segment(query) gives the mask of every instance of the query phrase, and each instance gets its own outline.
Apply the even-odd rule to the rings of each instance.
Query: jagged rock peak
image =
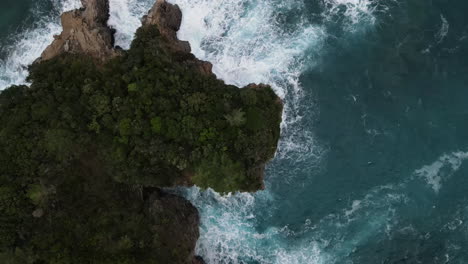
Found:
[[[189,53],[191,51],[190,44],[186,41],[178,40],[177,36],[177,32],[180,28],[182,20],[182,13],[178,5],[171,4],[164,0],[157,0],[146,16],[144,16],[142,22],[143,26],[152,25],[158,26],[159,32],[164,36],[171,42],[173,48],[179,51],[185,52]]]
[[[54,36],[54,41],[43,52],[37,62],[51,59],[64,53],[81,54],[86,54],[102,62],[107,60],[119,54],[119,51],[114,49],[114,30],[107,26],[107,21],[109,17],[109,0],[81,0],[83,8],[66,12],[61,15],[61,21],[63,29],[60,35]]]
[[[84,9],[83,14],[83,18],[89,26],[94,25],[106,26],[110,15],[109,14],[109,1],[107,0],[81,0],[82,5]]]
[[[191,52],[190,44],[186,41],[179,40],[177,36],[177,32],[180,28],[182,20],[182,13],[178,5],[176,5],[169,3],[165,0],[157,0],[146,16],[143,17],[142,22],[143,26],[156,25],[163,36],[168,40],[170,48],[177,52],[187,53]],[[213,75],[212,68],[212,63],[194,58],[193,60],[186,62],[193,65],[197,68],[199,72],[205,75]]]

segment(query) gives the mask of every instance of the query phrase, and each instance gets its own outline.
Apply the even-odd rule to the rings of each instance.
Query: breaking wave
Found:
[[[181,7],[184,15],[181,29],[178,34],[179,38],[190,42],[194,54],[199,58],[213,63],[215,74],[227,83],[242,86],[252,83],[268,83],[284,101],[285,109],[283,114],[282,135],[275,161],[279,162],[288,160],[295,163],[303,162],[310,168],[318,166],[327,150],[318,143],[309,123],[304,121],[314,115],[317,107],[309,101],[312,95],[302,87],[301,74],[319,65],[322,51],[328,37],[327,25],[312,22],[308,14],[304,13],[305,4],[302,0],[278,1],[222,0],[218,1],[200,0],[172,0]],[[317,234],[300,238],[287,227],[269,227],[265,230],[261,229],[258,211],[265,207],[273,211],[277,197],[268,188],[272,181],[281,181],[287,184],[288,179],[267,175],[266,190],[253,194],[240,193],[221,196],[210,190],[202,192],[196,187],[179,191],[198,208],[201,214],[201,234],[197,247],[197,253],[203,256],[207,263],[292,263],[332,263],[337,257],[323,249],[327,246]],[[327,1],[322,12],[326,21],[343,9],[348,21],[344,30],[351,32],[361,23],[366,26],[374,22],[370,1]],[[300,230],[309,230],[313,227],[305,226]],[[369,23],[360,21],[360,17],[367,19]],[[290,242],[297,239],[297,243]]]
[[[25,80],[28,75],[28,71],[27,67],[35,60],[39,57],[42,52],[53,40],[53,36],[61,32],[61,28],[59,16],[63,12],[81,7],[80,0],[57,0],[51,1],[52,6],[52,10],[44,10],[45,2],[40,0],[34,5],[33,10],[29,10],[34,21],[33,25],[23,29],[22,31],[16,33],[10,37],[11,39],[7,45],[1,48],[4,54],[7,54],[5,58],[0,58],[0,90],[14,84],[25,84]]]

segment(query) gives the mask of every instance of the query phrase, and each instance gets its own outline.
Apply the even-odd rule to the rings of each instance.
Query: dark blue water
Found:
[[[15,32],[23,23],[28,17],[28,12],[23,11],[30,9],[32,3],[31,1],[17,0],[5,0],[0,3],[0,38],[4,39],[10,34]]]
[[[196,188],[177,190],[198,207],[201,214],[201,236],[196,250],[210,263],[354,263],[358,264],[393,263],[468,263],[468,50],[468,2],[460,0],[284,0],[218,0],[174,0],[184,11],[184,20],[179,37],[190,41],[195,55],[214,63],[217,75],[230,83],[244,85],[253,82],[264,82],[272,85],[285,102],[285,109],[281,140],[276,158],[268,165],[266,176],[266,190],[253,194],[232,194],[224,197],[210,191],[201,191]],[[134,21],[144,12],[129,12],[137,7],[144,11],[152,4],[150,0],[111,1],[114,21]],[[130,39],[137,22],[130,27],[113,22],[123,40]]]

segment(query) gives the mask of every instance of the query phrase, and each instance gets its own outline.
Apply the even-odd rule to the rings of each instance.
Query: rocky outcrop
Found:
[[[156,25],[161,33],[171,44],[171,48],[181,52],[190,53],[191,50],[190,45],[187,41],[178,40],[177,36],[177,32],[180,28],[181,23],[182,19],[182,13],[178,5],[174,5],[169,3],[164,0],[157,0],[146,16],[143,17],[142,22],[143,26],[152,25]]]
[[[199,217],[197,209],[186,200],[178,196],[165,193],[157,188],[147,188],[144,192],[145,199],[147,203],[147,207],[150,215],[155,219],[155,225],[153,228],[159,236],[158,239],[165,242],[160,247],[161,250],[160,255],[162,263],[187,264],[204,264],[203,258],[195,255],[194,251],[199,235]],[[165,259],[169,262],[164,262]]]
[[[191,50],[189,42],[180,40],[177,37],[177,32],[180,28],[182,20],[182,13],[178,5],[171,4],[164,0],[157,0],[147,15],[143,17],[142,22],[143,26],[157,25],[161,35],[165,37],[169,43],[169,47],[173,49],[173,51],[177,52],[190,54]],[[191,55],[191,59],[186,61],[186,63],[193,65],[199,72],[205,75],[209,75],[213,74],[212,69],[213,65],[209,62],[200,60]]]
[[[81,0],[83,8],[63,13],[61,19],[63,30],[60,35],[54,36],[54,41],[43,52],[37,62],[51,59],[64,53],[79,54],[86,54],[96,59],[101,62],[105,61],[119,54],[114,48],[114,31],[106,25],[109,17],[109,4],[108,0]]]

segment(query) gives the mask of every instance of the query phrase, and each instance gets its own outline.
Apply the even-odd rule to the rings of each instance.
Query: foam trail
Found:
[[[376,1],[366,0],[326,0],[325,3],[327,7],[327,10],[324,15],[329,18],[333,19],[335,17],[332,15],[337,15],[343,13],[348,23],[347,29],[353,31],[357,29],[356,24],[361,24],[373,25],[376,20],[374,13],[377,7],[374,3]]]
[[[278,93],[283,97],[286,92],[282,86],[290,77],[292,83],[297,79],[296,72],[302,66],[298,60],[307,48],[319,41],[323,34],[318,26],[313,26],[302,23],[298,26],[298,30],[292,33],[285,33],[274,21],[280,10],[272,8],[268,3],[264,3],[249,1],[217,1],[217,2],[202,0],[195,1],[175,0],[174,2],[181,6],[184,16],[183,26],[179,32],[179,38],[190,41],[194,54],[202,59],[211,61],[214,65],[214,71],[222,79],[231,84],[242,86],[252,83],[270,83],[276,87]],[[288,10],[295,8],[299,5],[299,1],[287,1],[281,8]]]
[[[417,177],[426,181],[428,185],[432,188],[435,193],[438,193],[442,187],[442,183],[447,180],[459,169],[462,164],[462,162],[468,159],[468,152],[457,151],[449,154],[444,154],[437,159],[436,161],[429,165],[426,165],[415,171],[414,173]]]
[[[201,229],[200,237],[197,244],[197,253],[201,255],[207,263],[227,263],[234,264],[251,263],[274,264],[286,263],[291,264],[300,264],[304,263],[317,264],[326,263],[326,258],[317,242],[303,242],[300,247],[287,243],[283,237],[292,235],[287,228],[279,228],[273,227],[261,232],[256,229],[255,209],[260,202],[274,207],[273,198],[266,190],[255,194],[244,193],[230,194],[226,196],[222,196],[210,190],[202,192],[197,187],[187,188],[179,191],[196,206],[203,218],[200,229]]]
[[[441,43],[445,38],[447,35],[448,34],[450,25],[449,24],[446,18],[441,14],[440,17],[442,22],[441,27],[437,33],[436,34],[437,43]]]
[[[432,163],[415,170],[412,175],[399,183],[389,184],[375,187],[369,190],[366,195],[361,198],[348,202],[349,206],[336,213],[328,215],[313,224],[308,219],[298,232],[286,231],[287,227],[280,231],[302,241],[296,246],[295,252],[307,252],[312,248],[318,249],[320,260],[326,263],[346,263],[354,251],[367,243],[371,237],[375,241],[391,239],[403,229],[408,228],[413,232],[421,232],[410,226],[401,226],[401,211],[419,213],[423,211],[427,213],[434,209],[432,196],[440,191],[443,182],[448,181],[451,176],[460,169],[464,161],[468,160],[468,152],[456,151],[448,154],[443,154]],[[460,219],[467,217],[462,213],[457,214],[443,227],[448,230],[453,231],[461,228],[465,221]],[[308,241],[318,241],[313,247],[309,246]],[[422,184],[421,179],[425,181],[430,188]],[[286,261],[277,263],[296,263]],[[301,263],[318,263],[304,261]]]
[[[12,43],[6,47],[2,47],[9,53],[5,59],[0,60],[0,90],[5,88],[13,84],[25,84],[25,80],[28,74],[27,66],[39,57],[42,52],[53,40],[53,36],[61,32],[61,27],[59,19],[59,14],[69,10],[75,9],[81,6],[80,0],[64,0],[62,1],[57,0],[52,1],[53,11],[44,16],[38,17],[44,14],[40,10],[40,5],[36,5],[35,10],[32,10],[33,15],[37,20],[32,27],[12,37],[14,39]]]
[[[386,231],[390,233],[394,225],[398,224],[396,217],[400,208],[415,206],[416,204],[408,194],[410,193],[408,180],[401,183],[380,186],[370,189],[362,198],[353,201],[336,213],[328,215],[314,222],[307,219],[301,227],[295,231],[286,226],[282,227],[270,227],[263,231],[256,230],[256,209],[261,208],[269,208],[274,211],[276,201],[274,196],[266,190],[254,194],[244,193],[230,194],[226,196],[222,196],[210,190],[202,192],[196,187],[178,190],[197,207],[202,217],[200,237],[197,246],[197,253],[203,256],[207,263],[228,263],[233,264],[250,263],[275,264],[297,264],[308,263],[313,264],[344,263],[357,247],[367,242],[369,238],[377,235],[385,237]],[[371,218],[368,212],[372,212]]]

